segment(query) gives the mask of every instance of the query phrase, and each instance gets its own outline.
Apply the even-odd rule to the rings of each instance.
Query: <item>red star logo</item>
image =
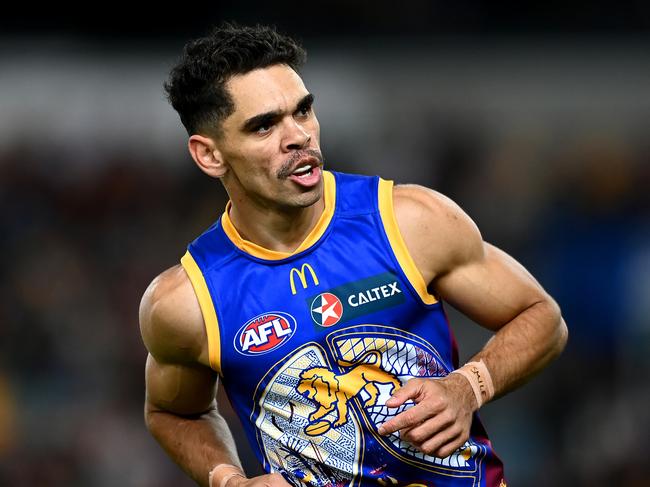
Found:
[[[311,305],[311,314],[314,321],[320,326],[329,327],[337,323],[341,318],[343,311],[343,307],[341,301],[334,295],[330,293],[322,293],[314,299]]]

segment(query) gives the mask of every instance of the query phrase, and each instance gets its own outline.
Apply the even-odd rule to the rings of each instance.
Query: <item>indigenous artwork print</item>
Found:
[[[385,485],[407,485],[399,477],[412,478],[414,470],[421,470],[421,480],[431,482],[437,477],[460,477],[466,480],[462,485],[479,486],[481,479],[481,463],[487,448],[471,439],[451,455],[443,459],[426,455],[401,438],[398,432],[383,437],[377,433],[378,426],[415,404],[411,400],[396,408],[385,407],[386,400],[409,379],[419,377],[444,377],[449,373],[435,349],[421,339],[399,329],[374,325],[362,325],[334,331],[327,338],[328,350],[316,343],[310,343],[290,353],[259,383],[253,419],[258,427],[258,441],[272,470],[283,474],[292,484],[325,487],[359,485],[363,479]],[[372,466],[365,460],[373,458]]]

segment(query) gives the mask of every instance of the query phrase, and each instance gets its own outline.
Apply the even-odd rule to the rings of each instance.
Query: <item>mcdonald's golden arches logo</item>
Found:
[[[314,285],[319,285],[319,281],[317,276],[312,266],[308,263],[303,263],[300,269],[294,268],[291,269],[289,277],[292,295],[294,295],[297,293],[295,283],[295,276],[297,275],[301,284],[303,289],[308,288],[306,272],[308,270],[311,276]]]

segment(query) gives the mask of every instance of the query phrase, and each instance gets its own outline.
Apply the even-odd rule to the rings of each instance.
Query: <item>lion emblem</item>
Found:
[[[364,407],[374,406],[380,393],[375,384],[390,384],[390,394],[401,387],[401,382],[392,374],[381,369],[381,353],[374,349],[363,354],[357,362],[338,361],[339,366],[354,367],[346,373],[337,374],[331,370],[323,367],[315,367],[304,370],[300,375],[300,380],[296,390],[301,394],[316,404],[318,408],[308,416],[309,423],[304,430],[307,435],[314,436],[323,434],[333,427],[337,427],[346,423],[348,419],[348,402],[363,390],[371,396],[365,400]],[[334,410],[336,419],[332,422],[322,418]],[[371,360],[365,361],[369,356]]]

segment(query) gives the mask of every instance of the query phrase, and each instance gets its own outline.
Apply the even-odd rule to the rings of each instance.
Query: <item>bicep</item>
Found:
[[[487,243],[483,243],[483,252],[470,261],[456,267],[437,277],[432,284],[439,295],[457,309],[479,324],[492,330],[497,330],[524,310],[549,298],[540,285],[524,267],[505,252]]]
[[[542,301],[552,301],[526,269],[508,254],[493,246],[484,242],[477,226],[453,201],[434,191],[417,186],[397,186],[394,191],[395,214],[402,234],[409,251],[424,280],[436,294],[479,324],[492,330],[497,330],[528,308]]]
[[[146,398],[148,410],[159,409],[181,415],[190,415],[203,413],[214,406],[217,384],[217,374],[209,368],[199,364],[180,364],[159,362],[153,355],[149,354],[147,358],[146,369]]]

